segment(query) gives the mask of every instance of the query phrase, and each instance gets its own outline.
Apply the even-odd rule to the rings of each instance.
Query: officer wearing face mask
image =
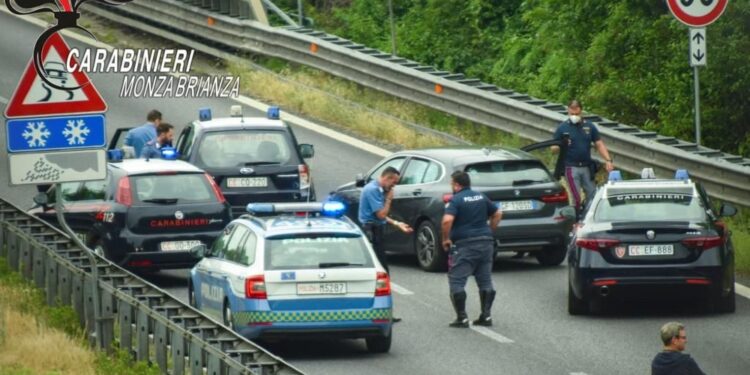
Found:
[[[605,167],[608,172],[614,169],[613,161],[606,147],[600,137],[599,132],[595,125],[589,121],[584,120],[581,116],[582,106],[578,100],[572,100],[568,106],[569,118],[560,124],[555,132],[554,139],[562,140],[566,134],[569,142],[564,162],[565,166],[565,178],[574,199],[574,204],[579,215],[586,206],[580,191],[582,187],[587,201],[595,194],[595,188],[591,166],[593,162],[590,150],[592,143],[606,163]],[[553,146],[555,151],[560,148]]]

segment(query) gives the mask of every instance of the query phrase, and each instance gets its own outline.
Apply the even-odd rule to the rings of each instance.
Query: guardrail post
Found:
[[[57,294],[57,281],[58,277],[57,275],[58,263],[54,256],[47,251],[43,251],[46,255],[45,259],[46,279],[46,301],[49,306],[53,306],[56,304]]]
[[[239,1],[239,18],[242,19],[248,19],[252,18],[252,14],[251,9],[249,2],[247,0],[243,1]]]
[[[185,371],[185,342],[183,334],[184,333],[179,330],[174,329],[171,333],[171,337],[170,341],[171,345],[173,366],[172,375],[183,375]]]
[[[85,276],[77,272],[73,272],[71,276],[72,284],[72,305],[79,319],[79,324],[86,329],[85,324],[86,322],[85,317],[84,298],[83,277]]]
[[[201,0],[201,7],[206,8],[210,8],[211,4],[211,0]]]
[[[222,375],[222,371],[220,358],[214,354],[208,351],[207,356],[207,375]]]
[[[7,239],[6,233],[7,227],[6,222],[2,221],[0,221],[0,257],[6,257],[7,255],[7,245],[5,241],[6,237]],[[4,216],[0,213],[0,217]]]
[[[219,3],[219,12],[222,14],[229,14],[229,0],[220,0]]]
[[[28,235],[19,236],[19,241],[18,245],[20,256],[20,267],[22,276],[27,280],[31,280],[32,276],[33,263],[31,251],[31,246],[30,242],[31,240]]]
[[[240,15],[240,0],[229,0],[229,16],[234,17],[239,17]]]
[[[189,356],[191,372],[192,375],[203,375],[204,360],[203,356],[203,352],[201,346],[193,340],[197,340],[194,338],[192,338],[189,344],[190,348],[190,354]]]
[[[119,323],[120,329],[120,349],[126,350],[132,356],[132,332],[133,334],[132,325],[133,321],[132,316],[132,306],[128,302],[120,298],[118,308]]]
[[[45,279],[45,258],[46,250],[41,246],[35,244],[32,251],[33,273],[34,283],[37,288],[41,289],[44,287]]]
[[[18,271],[19,256],[18,247],[18,235],[14,229],[9,231],[8,242],[8,263],[12,270]]]
[[[159,320],[155,320],[154,325],[155,325],[154,334],[154,341],[156,361],[162,373],[168,373],[167,362],[167,349],[168,339],[167,328],[166,324]]]
[[[113,298],[111,294],[104,290],[101,290],[102,300],[101,299],[102,309],[101,317],[102,323],[101,325],[102,329],[102,339],[103,349],[108,353],[112,353],[112,343],[114,339],[114,323]]]
[[[59,267],[58,276],[58,294],[60,298],[63,305],[70,306],[71,304],[71,294],[72,290],[71,275],[71,271],[65,266]]]
[[[92,276],[88,274],[84,274],[84,296],[85,326],[89,341],[92,347],[96,347],[96,337],[94,309],[94,298],[93,298],[95,283]]]
[[[140,306],[137,309],[137,317],[136,321],[137,335],[136,360],[140,361],[149,361],[149,318],[144,308]]]
[[[210,10],[213,11],[218,11],[220,8],[220,0],[210,0]]]

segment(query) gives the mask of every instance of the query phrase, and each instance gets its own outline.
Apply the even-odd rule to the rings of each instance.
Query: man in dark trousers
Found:
[[[582,187],[586,196],[586,200],[590,200],[597,191],[593,180],[594,176],[591,167],[593,162],[590,151],[592,143],[606,163],[605,167],[608,172],[614,169],[613,161],[603,141],[600,137],[597,127],[592,123],[582,118],[582,104],[576,100],[572,100],[568,106],[569,119],[560,123],[554,135],[554,139],[563,140],[566,134],[568,138],[568,146],[564,161],[566,182],[574,199],[575,207],[579,216],[586,205],[580,193]],[[557,150],[558,146],[553,146],[552,150]]]
[[[473,325],[492,326],[491,309],[496,293],[492,282],[492,268],[494,261],[494,240],[493,233],[502,218],[502,213],[494,203],[483,194],[472,190],[469,175],[462,171],[456,171],[451,176],[451,185],[454,195],[446,206],[442,222],[442,244],[445,251],[450,251],[449,260],[449,283],[451,300],[457,316],[448,326],[459,328],[469,328],[468,316],[465,310],[466,298],[465,286],[469,276],[473,274],[479,288],[481,311],[479,318],[473,321]]]
[[[378,260],[388,273],[390,273],[386,254],[385,245],[383,242],[383,231],[386,224],[393,225],[405,233],[412,233],[413,229],[407,224],[393,219],[388,216],[389,215],[394,192],[393,189],[399,180],[400,174],[398,170],[392,167],[387,167],[378,179],[374,179],[363,188],[361,195],[358,213],[358,218],[364,232],[371,243],[378,259]],[[394,323],[402,320],[397,318],[393,318]]]
[[[675,322],[670,322],[663,325],[660,330],[661,338],[664,344],[663,350],[655,356],[652,362],[652,375],[705,375],[696,362],[690,355],[682,353],[685,349],[687,341],[685,327],[681,323]]]

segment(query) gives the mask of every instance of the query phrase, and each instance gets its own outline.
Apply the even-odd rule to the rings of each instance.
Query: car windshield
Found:
[[[152,203],[171,204],[179,202],[187,203],[194,202],[206,202],[215,201],[216,199],[211,187],[204,174],[165,174],[163,175],[152,175],[134,176],[132,179],[134,190],[134,195],[138,201]]]
[[[370,268],[374,266],[371,256],[362,236],[323,234],[314,235],[305,234],[289,237],[267,239],[265,249],[266,269],[270,270],[289,269],[312,269],[338,267],[363,268]]]
[[[607,196],[597,204],[594,215],[595,220],[601,222],[646,221],[704,221],[706,216],[705,209],[699,197],[691,194],[660,192],[652,192],[648,193],[622,193]]]
[[[244,166],[270,164],[287,164],[296,162],[292,158],[294,154],[290,146],[290,142],[287,133],[282,131],[264,130],[241,130],[235,131],[208,132],[198,147],[196,163],[201,168],[230,168]]]
[[[505,162],[497,161],[469,165],[465,168],[465,172],[469,174],[472,186],[513,186],[552,182],[550,175],[546,169],[540,162],[534,161],[517,161]]]

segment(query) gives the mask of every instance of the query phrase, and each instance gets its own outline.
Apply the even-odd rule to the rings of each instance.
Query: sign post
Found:
[[[718,19],[726,8],[729,0],[667,0],[667,5],[674,16],[681,22],[691,28],[689,33],[690,53],[689,57],[690,65],[694,71],[694,96],[695,102],[694,106],[695,122],[695,141],[698,146],[701,143],[700,118],[699,74],[698,67],[707,65],[706,31],[705,27]]]

